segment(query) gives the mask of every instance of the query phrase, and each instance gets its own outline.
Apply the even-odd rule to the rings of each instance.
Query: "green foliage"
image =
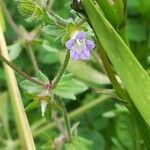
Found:
[[[40,82],[41,81],[45,83],[48,83],[49,81],[48,77],[39,70],[37,74],[37,78]]]
[[[118,28],[119,26],[125,22],[124,11],[124,6],[125,8],[123,0],[113,1],[103,0],[104,1],[98,0],[97,1],[97,2],[100,6],[101,9],[108,20],[114,27],[114,28]]]
[[[128,36],[131,41],[138,42],[142,42],[147,40],[147,30],[146,25],[143,24],[143,23],[132,20],[129,20],[128,23]]]
[[[74,100],[76,99],[75,95],[85,91],[86,89],[87,91],[87,86],[81,82],[75,79],[73,79],[73,75],[71,74],[67,74],[63,76],[55,89],[53,89],[53,93],[58,96],[62,97],[66,99],[70,99]]]
[[[149,109],[148,105],[150,102],[150,80],[149,76],[136,59],[128,47],[119,36],[117,33],[107,21],[106,19],[98,8],[97,6],[96,8],[92,1],[82,0],[82,2],[84,6],[92,24],[98,38],[115,68],[116,71],[120,77],[126,89],[134,103],[142,115],[146,122],[150,125]]]
[[[39,5],[34,2],[30,0],[21,0],[17,2],[18,9],[22,15],[26,16],[27,17],[26,21],[29,22],[33,22],[33,21],[37,22],[41,21],[40,22],[42,21],[44,23],[53,24],[54,22],[53,18],[42,8]]]
[[[20,54],[22,50],[22,41],[15,41],[15,43],[9,46],[8,47],[9,53],[11,60],[13,60],[17,58]]]
[[[25,80],[20,83],[21,88],[25,91],[24,92],[33,94],[37,94],[41,93],[42,90],[43,92],[43,87],[40,86],[36,84],[31,82],[32,81],[26,80]]]
[[[63,149],[66,150],[80,150],[78,149],[85,150],[89,150],[92,144],[92,142],[81,137],[77,136],[78,137],[73,138],[73,140],[65,144]]]
[[[40,102],[37,100],[35,100],[29,104],[25,109],[26,113],[28,111],[30,111],[39,107],[40,107]]]
[[[77,96],[77,101],[65,101],[70,119],[74,119],[70,122],[80,122],[78,129],[78,137],[74,139],[76,144],[67,142],[63,148],[85,150],[111,150],[146,150],[145,143],[147,144],[147,149],[149,149],[149,127],[144,121],[140,114],[134,107],[130,109],[131,115],[124,106],[116,104],[117,103],[116,99],[109,98],[105,100],[100,101],[102,93],[94,93],[89,87],[89,90]],[[31,43],[34,54],[39,67],[45,74],[38,73],[38,78],[36,75],[36,79],[45,83],[49,83],[49,79],[52,80],[56,75],[64,56],[64,44],[70,37],[70,33],[76,29],[77,24],[81,21],[83,16],[71,10],[70,6],[71,0],[50,0],[51,5],[49,8],[45,0],[37,1],[29,0],[21,0],[16,3],[14,1],[4,0],[5,3],[12,17],[17,25],[21,30],[22,35],[27,32],[36,33],[36,38]],[[150,21],[149,12],[150,5],[149,0],[127,0],[128,20],[126,21],[126,17],[124,14],[122,0],[110,0],[111,3],[115,2],[115,5],[110,5],[107,0],[96,0],[95,6],[103,12],[103,14],[116,30],[120,36],[124,35],[125,31],[120,31],[127,22],[128,37],[130,41],[130,45],[132,52],[146,70],[149,71],[150,66],[149,59],[150,55],[149,42],[149,25]],[[46,109],[45,117],[49,120],[51,119],[51,111],[57,111],[60,118],[63,114],[63,111],[56,96],[59,96],[65,99],[75,98],[75,92],[78,94],[83,87],[76,83],[80,78],[80,83],[84,82],[87,86],[105,89],[105,88],[110,89],[112,86],[103,68],[99,57],[96,50],[94,50],[89,61],[75,61],[71,60],[67,68],[66,72],[72,73],[75,78],[61,80],[62,86],[59,86],[60,91],[61,95],[54,95],[54,99],[49,96],[42,99],[48,102]],[[36,148],[42,150],[42,149],[49,150],[53,144],[55,138],[57,139],[60,134],[57,129],[54,129],[54,124],[52,120],[48,122],[43,118],[41,114],[39,94],[46,89],[26,81],[22,81],[22,76],[16,74],[16,75],[19,84],[21,80],[23,84],[23,92],[22,96],[26,112],[35,141]],[[18,150],[22,149],[19,139],[17,131],[14,117],[9,98],[7,95],[8,92],[6,82],[7,76],[5,76],[3,67],[0,61],[0,147],[2,149],[13,149]],[[6,16],[5,18],[7,23],[5,33],[6,40],[10,54],[14,64],[32,76],[34,71],[26,51],[26,44],[30,41],[22,41],[17,37],[9,23]],[[88,25],[86,22],[80,26],[80,29],[85,31],[93,38],[95,38],[94,33]],[[92,9],[91,16],[93,16],[95,21],[92,21],[90,25],[96,21],[101,22],[98,17],[95,17],[94,9]],[[116,41],[110,49],[110,50],[118,52]],[[107,42],[112,43],[112,39],[110,39],[109,30],[106,30],[107,34]],[[143,91],[148,89],[143,85],[140,92],[136,92],[137,95]],[[121,62],[129,61],[125,53],[125,55]],[[123,67],[126,76],[130,76],[123,64]],[[28,23],[24,21],[24,16],[28,21],[36,23]],[[132,66],[131,68],[133,72],[136,66]],[[17,6],[23,17],[18,13]],[[99,32],[100,36],[103,37],[103,32]],[[131,85],[133,89],[139,87]],[[116,34],[114,32],[112,38],[114,38]],[[123,89],[125,84],[121,83]],[[141,102],[145,101],[144,96]],[[4,23],[1,18],[0,23]],[[97,24],[98,28],[102,27],[98,24]],[[95,49],[100,49],[97,45]],[[114,71],[118,70],[111,67]],[[49,9],[52,5],[52,11]],[[114,58],[118,60],[119,56]],[[71,88],[71,97],[69,92]],[[92,4],[88,6],[92,8]],[[47,6],[47,10],[43,9]],[[62,19],[62,17],[67,19],[69,20]],[[135,79],[137,78],[138,74],[137,73]],[[144,82],[139,80],[142,84]],[[48,12],[54,12],[49,14]]]
[[[36,95],[37,94],[43,93],[41,92],[44,91],[44,87],[43,87],[32,82],[28,80],[25,80],[21,82],[20,85],[22,89],[23,89],[25,93],[34,94]],[[42,82],[47,83],[49,82],[49,80],[40,70],[37,75],[37,79],[36,77],[35,79]]]
[[[51,36],[55,37],[55,41],[60,40],[61,40],[65,33],[65,28],[60,26],[61,25],[48,25],[44,27],[43,27],[42,31],[47,34]]]
[[[89,149],[92,150],[104,150],[105,148],[105,142],[104,138],[100,133],[95,130],[87,128],[82,128],[80,129],[79,130],[79,135],[83,136],[85,138],[90,141],[92,141],[92,144]]]

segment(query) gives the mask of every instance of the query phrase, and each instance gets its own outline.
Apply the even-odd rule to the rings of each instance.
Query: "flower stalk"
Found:
[[[70,55],[69,51],[67,51],[64,61],[59,71],[56,76],[52,82],[52,88],[55,88],[56,87],[58,83],[65,71],[68,64],[69,63]]]

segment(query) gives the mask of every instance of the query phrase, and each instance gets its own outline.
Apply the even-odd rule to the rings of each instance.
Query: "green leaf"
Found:
[[[23,41],[18,41],[13,44],[9,46],[8,47],[10,58],[12,60],[16,59],[20,54],[22,50],[22,44],[21,46],[22,42]]]
[[[92,144],[90,148],[88,149],[91,150],[105,150],[105,142],[104,138],[97,130],[89,129],[90,128],[82,127],[84,128],[79,128],[78,134],[83,137],[90,141],[92,141]]]
[[[92,142],[82,137],[78,136],[76,137],[71,141],[73,142],[69,142],[65,144],[63,149],[66,150],[89,150],[91,148]]]
[[[43,91],[43,87],[39,86],[36,84],[35,84],[28,80],[25,80],[20,83],[20,87],[25,91],[23,92],[34,94],[38,94],[42,92]]]
[[[18,9],[22,15],[23,15],[27,18],[26,21],[31,22],[35,21],[36,22],[42,21],[43,23],[48,24],[54,24],[54,20],[51,15],[50,15],[41,7],[34,2],[30,0],[19,0],[18,2],[17,0],[17,5]]]
[[[68,75],[64,75],[59,82],[57,86],[53,91],[53,93],[59,96],[67,99],[71,99],[75,100],[76,99],[75,95],[79,93],[84,92],[86,89],[87,91],[87,86],[81,82],[80,82],[77,80],[73,79],[73,75],[71,74],[66,74]]]
[[[135,129],[133,121],[131,117],[132,116],[128,116],[130,115],[126,113],[121,113],[123,114],[118,115],[116,123],[116,133],[119,140],[124,147],[126,147],[126,149],[134,149],[134,145],[133,145],[135,137],[135,135],[133,134],[136,134],[132,131],[136,131],[133,129]]]
[[[38,57],[39,61],[43,63],[44,64],[53,64],[57,62],[58,62],[58,56],[56,52],[49,52],[46,50],[47,51],[42,50],[44,51],[40,51]]]
[[[59,50],[49,45],[50,44],[46,41],[44,41],[42,45],[42,46],[44,49],[45,50],[52,53],[53,51],[53,53],[57,53],[58,51]]]
[[[106,52],[110,60],[114,66],[116,71],[120,77],[129,95],[143,117],[148,124],[150,125],[150,108],[149,110],[150,102],[150,79],[148,74],[147,73],[139,63],[132,53],[128,46],[125,44],[121,38],[99,10],[99,8],[94,5],[93,1],[89,0],[82,0],[82,3],[84,7],[91,22],[93,28],[97,36],[99,41],[102,45]]]
[[[113,4],[112,6],[108,0],[97,0],[98,4],[100,5],[102,10],[104,14],[111,24],[115,27],[117,27],[119,24],[116,11],[113,6]]]
[[[103,74],[95,69],[95,68],[82,61],[71,61],[71,59],[67,69],[68,70],[75,75],[75,76],[84,81],[86,81],[93,84],[93,83],[98,84],[109,84],[110,82],[108,78],[105,74]]]
[[[42,91],[45,89],[43,87],[32,82],[28,80],[25,80],[21,82],[20,85],[22,89],[23,89],[25,93],[27,93],[31,96],[36,95],[42,93]],[[39,70],[37,74],[37,78],[35,78],[35,79],[44,83],[49,83],[49,80],[47,76],[45,75]]]
[[[39,107],[40,107],[40,102],[37,100],[35,100],[29,104],[28,105],[25,109],[26,112],[30,111]]]
[[[38,80],[46,83],[49,83],[49,81],[48,77],[39,70],[37,74],[37,78],[40,79]]]
[[[43,32],[49,35],[58,37],[59,36],[63,35],[65,33],[65,29],[60,27],[61,26],[58,26],[54,25],[56,26],[48,25],[42,28],[42,30]]]

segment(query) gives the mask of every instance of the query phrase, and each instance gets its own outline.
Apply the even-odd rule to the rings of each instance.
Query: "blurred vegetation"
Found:
[[[114,98],[106,97],[106,98],[90,109],[81,113],[71,116],[71,124],[79,122],[78,136],[79,135],[93,142],[93,145],[91,146],[91,150],[142,150],[146,149],[142,139],[140,136],[132,118],[127,109],[123,106]],[[150,8],[150,1],[146,0],[127,0],[128,19],[128,23],[127,27],[128,31],[128,37],[130,41],[131,48],[134,54],[145,69],[150,73],[150,14],[149,16]],[[11,105],[6,83],[6,80],[1,61],[0,64],[0,149],[8,149],[15,150],[20,149],[18,142],[18,136]],[[33,50],[35,54],[37,62],[41,71],[51,79],[54,77],[58,70],[62,60],[64,47],[53,37],[49,36],[45,33],[41,33],[37,40],[32,43]],[[93,54],[88,62],[70,62],[67,72],[72,72],[75,77],[91,87],[98,87],[111,89],[112,87],[102,67],[100,68],[94,52]],[[59,134],[59,133],[52,124],[52,120],[47,123],[45,119],[42,118],[40,108],[27,112],[28,119],[34,135],[35,137],[35,142],[37,150],[45,150],[49,149],[52,142]],[[30,75],[34,75],[34,70],[32,64],[28,55],[28,51],[25,46],[21,44],[21,41],[10,26],[6,20],[6,29],[5,36],[11,58],[15,64]],[[78,95],[76,101],[66,101],[67,109],[69,113],[78,111],[85,106],[101,98],[102,94],[94,93],[92,89],[90,88],[85,92]],[[16,3],[15,1],[5,0],[5,3],[12,17],[17,25],[24,30],[31,31],[37,27],[37,23],[30,23],[26,22],[17,9]],[[55,13],[66,19],[70,19],[74,16],[70,6],[71,0],[55,0],[52,9]],[[22,93],[23,102],[25,107],[30,103],[30,99],[28,98]],[[18,83],[24,79],[17,74]],[[49,123],[49,129],[47,127]]]

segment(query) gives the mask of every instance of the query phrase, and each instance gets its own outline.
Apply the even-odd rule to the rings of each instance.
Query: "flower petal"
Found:
[[[89,59],[90,55],[90,51],[86,49],[84,50],[79,54],[80,58],[84,60]]]
[[[79,54],[73,49],[70,50],[70,55],[73,60],[75,60],[79,59]]]
[[[65,44],[68,49],[71,49],[73,47],[75,40],[76,39],[72,39],[68,40]]]
[[[76,39],[77,39],[81,40],[86,38],[86,33],[81,31],[82,32],[80,32],[76,35]]]
[[[86,40],[86,45],[87,49],[91,50],[91,48],[92,50],[95,46],[94,42],[90,40]]]

